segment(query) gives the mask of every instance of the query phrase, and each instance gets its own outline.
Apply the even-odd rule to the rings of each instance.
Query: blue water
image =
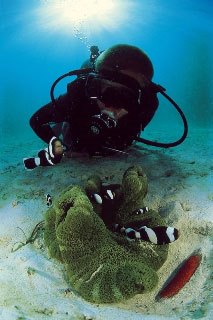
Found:
[[[1,66],[0,107],[1,114],[0,121],[2,136],[17,134],[29,129],[28,121],[33,112],[50,100],[49,94],[50,86],[57,77],[70,70],[78,68],[89,56],[89,45],[98,45],[103,50],[117,43],[125,43],[135,45],[143,49],[149,56],[153,63],[155,71],[154,81],[161,84],[167,88],[167,92],[181,106],[187,117],[190,126],[209,127],[213,121],[212,110],[212,75],[213,37],[212,18],[213,8],[211,0],[165,0],[107,1],[116,4],[115,8],[105,14],[99,10],[90,20],[81,16],[77,21],[68,23],[63,17],[63,9],[69,1],[74,6],[82,1],[62,0],[27,0],[0,0],[0,62]],[[150,129],[161,128],[163,123],[170,123],[174,126],[181,123],[174,110],[163,101],[155,117],[150,125]],[[66,90],[66,83],[62,83],[57,89],[58,95]],[[82,13],[86,5],[82,5],[80,12]],[[94,1],[86,1],[92,5]],[[85,14],[88,15],[88,6]]]
[[[53,179],[58,179],[60,170],[67,172],[68,165],[54,167],[52,172],[47,170],[35,171],[29,177],[23,169],[22,158],[31,155],[42,147],[41,142],[32,131],[29,125],[29,118],[40,107],[50,101],[50,88],[55,79],[68,71],[79,68],[83,62],[89,58],[91,45],[98,45],[101,51],[117,43],[124,43],[137,46],[144,50],[153,62],[155,72],[153,80],[166,88],[168,93],[180,106],[186,115],[189,126],[189,138],[183,146],[183,159],[172,152],[164,158],[164,153],[156,152],[153,158],[146,153],[147,157],[141,160],[151,173],[150,180],[163,179],[154,170],[162,165],[164,171],[170,167],[177,171],[176,184],[187,189],[191,182],[184,182],[185,177],[193,177],[198,189],[203,187],[199,184],[202,179],[211,186],[212,177],[211,152],[211,136],[208,130],[213,126],[213,83],[212,79],[213,69],[213,23],[213,0],[128,0],[102,1],[102,3],[111,3],[116,6],[107,12],[96,12],[98,3],[90,13],[93,0],[85,1],[78,12],[81,16],[72,23],[73,16],[67,21],[68,10],[67,3],[71,3],[74,7],[83,1],[74,0],[0,0],[0,140],[6,149],[1,153],[0,164],[5,161],[6,170],[1,171],[1,199],[2,203],[8,199],[29,200],[32,194],[37,202],[45,188],[59,189],[69,184],[65,179],[59,183]],[[154,139],[155,131],[163,133],[163,138],[170,142],[170,137],[180,138],[182,123],[175,110],[161,97],[160,106],[155,116],[145,131],[145,137]],[[211,282],[207,279],[205,293],[201,300],[199,308],[195,305],[188,308],[191,319],[200,319],[209,307]],[[67,81],[62,81],[56,90],[56,95],[65,92]],[[193,145],[198,146],[194,155],[187,150]],[[85,167],[85,176],[88,172],[88,165],[81,160],[80,165]],[[212,201],[212,191],[204,195]],[[203,148],[203,135],[208,142]],[[202,214],[204,213],[198,198],[198,205]],[[180,174],[186,166],[186,176]],[[195,136],[190,136],[191,131],[196,132]],[[168,188],[168,181],[162,188]],[[14,189],[17,184],[21,189]],[[25,194],[29,185],[29,193]],[[76,180],[81,178],[73,175]],[[161,140],[159,134],[156,139]],[[25,136],[27,140],[20,140]],[[196,169],[192,169],[196,162]],[[10,182],[13,181],[13,189]]]

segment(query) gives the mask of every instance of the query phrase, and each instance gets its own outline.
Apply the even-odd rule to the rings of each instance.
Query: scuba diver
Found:
[[[51,102],[44,106],[34,113],[30,120],[30,124],[34,132],[49,146],[38,153],[37,157],[25,158],[24,163],[25,169],[31,170],[39,166],[50,166],[59,163],[64,155],[72,156],[86,154],[90,156],[102,156],[117,152],[122,152],[136,141],[160,147],[170,147],[178,145],[186,138],[188,129],[186,120],[184,115],[178,106],[170,97],[165,94],[165,89],[159,85],[153,84],[152,79],[154,71],[152,63],[148,56],[139,48],[125,44],[117,44],[100,53],[97,46],[92,45],[90,59],[83,64],[81,69],[68,72],[57,79],[53,84],[50,92]],[[140,137],[141,130],[144,130],[152,119],[159,105],[157,94],[159,92],[173,104],[180,114],[184,123],[184,133],[178,141],[166,144],[147,140]],[[53,97],[55,87],[61,79],[74,75],[78,77],[67,85],[67,92],[57,98]]]

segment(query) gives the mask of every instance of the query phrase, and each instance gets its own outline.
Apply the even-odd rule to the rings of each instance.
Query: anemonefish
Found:
[[[166,244],[173,242],[178,239],[179,235],[178,231],[177,229],[173,227],[161,226],[152,227],[152,228],[146,226],[142,226],[139,228],[135,228],[135,229],[128,227],[124,227],[117,224],[113,226],[115,231],[116,232],[120,233],[124,235],[129,239],[134,240],[141,240],[151,242],[151,243],[159,245]]]
[[[46,196],[46,203],[49,208],[52,204],[52,198],[50,194],[46,194],[45,198]]]
[[[131,240],[141,240],[150,242],[157,245],[166,244],[173,242],[178,239],[179,235],[178,231],[175,227],[162,226],[158,226],[150,228],[144,225],[140,226],[136,225],[139,223],[136,220],[135,223],[131,223],[131,226],[122,226],[118,224],[114,224],[111,229],[115,232],[121,234],[125,236]],[[102,205],[104,199],[110,201],[114,200],[114,194],[112,190],[106,189],[103,195],[96,193],[93,194],[92,197],[97,203]],[[142,207],[144,208],[139,208],[135,210],[131,213],[131,216],[136,216],[145,214],[149,212],[149,207]],[[148,223],[145,220],[144,223]]]

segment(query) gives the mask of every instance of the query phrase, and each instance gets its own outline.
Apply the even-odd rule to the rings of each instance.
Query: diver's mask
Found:
[[[109,109],[113,108],[115,111],[120,109],[126,110],[126,114],[128,114],[129,110],[134,110],[139,103],[138,98],[138,93],[132,89],[122,84],[102,78],[98,76],[91,75],[87,79],[87,81],[85,85],[86,93],[89,99],[96,100],[100,108],[100,113],[92,116],[90,125],[89,126],[89,133],[96,137],[104,139],[111,134],[113,130],[117,127],[119,120],[116,116],[114,112]],[[103,107],[100,106],[103,105]]]
[[[89,99],[97,99],[104,103],[106,107],[109,106],[118,109],[122,108],[128,111],[133,111],[137,107],[140,102],[140,90],[133,89],[126,86],[120,83],[105,79],[101,77],[92,75],[88,77],[85,86],[85,90],[86,94]]]

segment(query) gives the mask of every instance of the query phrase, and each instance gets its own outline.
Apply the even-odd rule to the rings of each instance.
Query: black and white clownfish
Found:
[[[179,235],[179,233],[177,229],[173,227],[161,226],[152,227],[152,228],[145,226],[141,226],[140,228],[134,229],[130,227],[124,227],[117,224],[115,224],[114,227],[114,231],[121,234],[125,235],[128,239],[133,240],[141,240],[150,242],[157,245],[167,244],[173,242],[178,239]]]
[[[152,228],[145,226],[137,227],[138,221],[136,221],[135,224],[131,222],[131,226],[127,227],[122,226],[118,224],[114,224],[109,228],[113,231],[125,235],[128,239],[133,240],[141,240],[150,242],[157,245],[166,244],[173,242],[178,239],[179,235],[178,230],[173,227],[161,226],[157,226]],[[111,189],[106,189],[100,194],[96,193],[92,194],[92,198],[99,204],[102,205],[105,203],[109,205],[115,198],[115,193]],[[134,210],[131,214],[131,216],[136,216],[145,214],[149,212],[149,207],[144,207]],[[110,208],[108,205],[106,214],[109,215]],[[103,220],[106,220],[106,218],[103,214]],[[148,220],[150,219],[146,219],[146,221]]]
[[[46,203],[49,208],[52,204],[52,198],[50,194],[46,194],[45,196],[46,200]]]
[[[90,197],[92,201],[95,201],[95,203],[101,206],[101,217],[105,224],[109,227],[111,226],[115,218],[115,210],[114,205],[115,207],[116,189],[118,188],[117,185],[113,185],[112,188],[106,187],[103,186],[99,193],[93,193]]]
[[[149,210],[149,209],[147,206],[145,207],[134,210],[131,214],[131,215],[135,215],[133,216],[138,215],[139,215],[147,213]]]
[[[110,201],[114,200],[115,196],[114,192],[112,190],[108,189],[105,189],[107,190],[103,190],[105,191],[101,193],[103,194],[93,193],[91,197],[96,201],[96,203],[100,204],[104,204],[103,203],[104,200],[108,200]]]

